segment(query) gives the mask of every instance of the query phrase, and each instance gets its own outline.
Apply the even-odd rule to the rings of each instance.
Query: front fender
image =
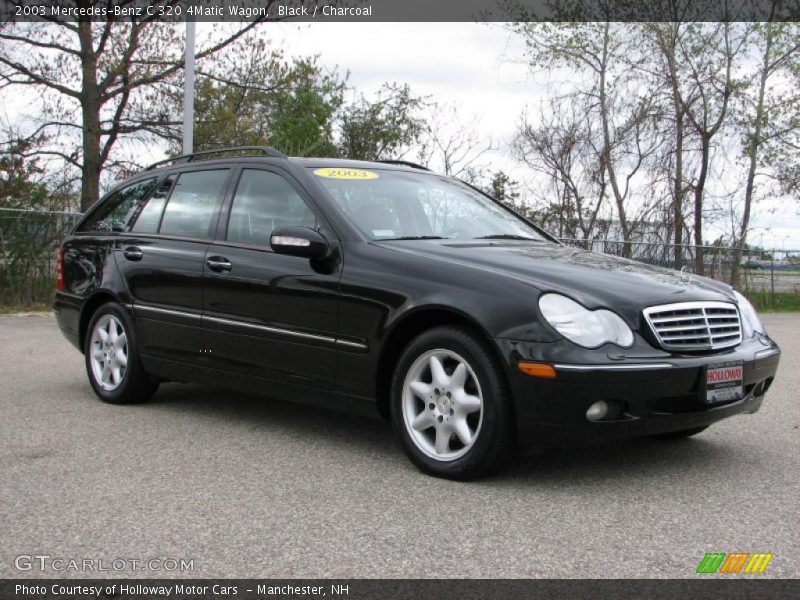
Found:
[[[544,342],[558,341],[562,337],[542,320],[537,307],[538,289],[528,283],[501,273],[461,264],[454,268],[446,261],[367,244],[348,244],[345,249],[345,259],[340,288],[340,330],[347,337],[374,347],[382,344],[399,322],[418,311],[442,309],[463,316],[489,337]]]

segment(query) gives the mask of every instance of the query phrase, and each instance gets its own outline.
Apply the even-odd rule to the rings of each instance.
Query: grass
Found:
[[[52,310],[51,304],[47,303],[34,303],[32,304],[0,304],[0,315],[5,315],[32,312],[48,312]]]
[[[745,293],[745,294],[759,312],[800,312],[800,293],[796,292],[775,292],[774,294],[767,290],[756,291],[752,290]]]

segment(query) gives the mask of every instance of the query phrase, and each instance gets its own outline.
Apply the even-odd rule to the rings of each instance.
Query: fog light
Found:
[[[586,416],[589,421],[597,421],[603,419],[608,413],[608,406],[606,402],[601,400],[591,405],[587,411]]]

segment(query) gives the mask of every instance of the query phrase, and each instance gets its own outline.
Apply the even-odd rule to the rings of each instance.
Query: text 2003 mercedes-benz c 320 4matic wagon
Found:
[[[722,418],[758,410],[775,374],[780,354],[748,301],[724,283],[567,247],[475,188],[410,164],[290,158],[268,147],[191,154],[150,168],[111,191],[86,213],[61,248],[55,311],[63,334],[84,353],[90,383],[101,400],[121,404],[145,401],[163,381],[201,382],[348,410],[374,410],[390,420],[409,459],[425,473],[457,479],[476,477],[500,465],[520,445],[541,446],[648,435],[678,438],[695,434]]]

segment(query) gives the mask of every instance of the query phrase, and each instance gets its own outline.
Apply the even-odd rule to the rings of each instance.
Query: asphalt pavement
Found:
[[[458,483],[422,476],[406,459],[385,422],[189,385],[165,384],[149,404],[127,407],[104,404],[95,398],[85,376],[82,356],[62,337],[52,316],[0,316],[0,577],[472,577],[691,577],[706,552],[771,552],[775,556],[762,577],[800,577],[800,314],[765,315],[768,330],[784,349],[780,370],[760,413],[725,420],[693,439],[676,442],[641,440],[609,447],[557,450],[521,458],[498,475],[477,482]],[[189,560],[193,569],[182,571],[163,559]],[[80,564],[107,569],[99,572],[71,569]],[[161,560],[149,570],[142,562]]]

